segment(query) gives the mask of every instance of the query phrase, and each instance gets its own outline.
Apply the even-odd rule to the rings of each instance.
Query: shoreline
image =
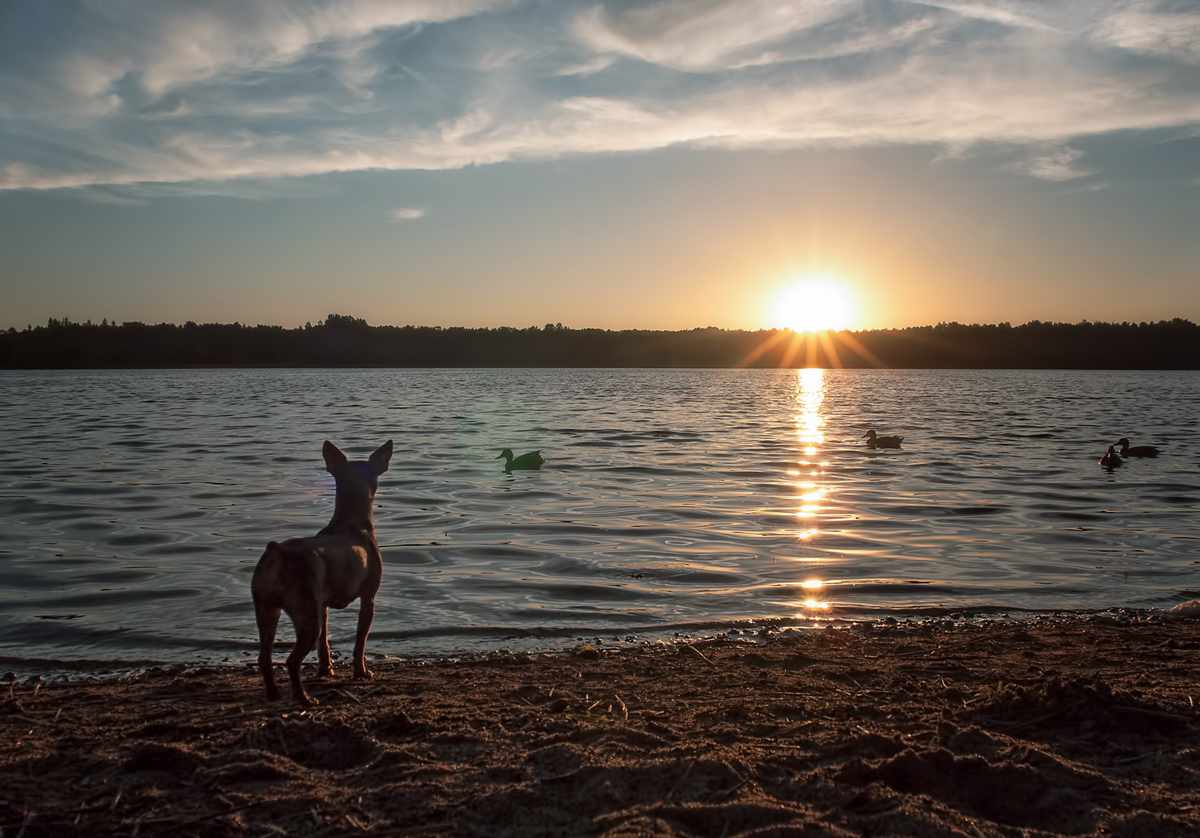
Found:
[[[736,643],[755,643],[792,634],[808,634],[829,630],[869,631],[889,628],[946,630],[970,626],[982,628],[1100,619],[1125,625],[1174,619],[1180,616],[1200,616],[1200,599],[1164,608],[1138,608],[1124,605],[1103,609],[1036,611],[997,607],[916,609],[904,617],[880,616],[844,617],[832,611],[820,618],[801,621],[785,617],[665,625],[516,629],[483,629],[478,648],[395,652],[395,643],[388,644],[389,651],[381,651],[373,633],[366,652],[368,665],[477,663],[505,655],[556,656],[586,643],[603,647],[603,651],[629,652],[668,649],[676,646],[727,639]],[[192,650],[190,658],[143,654],[129,659],[39,656],[27,657],[11,654],[12,648],[0,647],[0,687],[34,677],[41,683],[86,683],[88,679],[123,680],[153,669],[235,671],[257,666],[256,644],[247,646],[239,657],[223,651],[210,654]],[[292,626],[284,619],[276,639],[275,654],[277,665],[292,645]],[[330,649],[335,663],[351,648],[353,636],[330,639]],[[316,659],[311,652],[306,664]]]
[[[835,608],[821,618],[800,620],[784,617],[662,625],[517,629],[482,628],[477,648],[396,650],[408,641],[378,643],[373,632],[366,651],[368,665],[477,663],[504,655],[555,656],[586,643],[603,647],[604,651],[628,652],[668,649],[679,645],[728,640],[735,643],[755,643],[784,636],[835,630],[867,631],[890,628],[944,631],[967,627],[981,628],[1096,620],[1131,625],[1200,616],[1200,599],[1163,607],[1115,606],[1103,609],[1069,609],[1038,611],[996,607],[915,609],[901,617],[887,615],[839,616]],[[34,676],[48,682],[81,683],[89,677],[109,680],[133,677],[152,669],[235,671],[257,666],[256,643],[249,643],[239,657],[226,650],[206,654],[192,649],[190,658],[139,653],[127,659],[47,656],[28,657],[10,654],[12,647],[0,647],[0,686]],[[292,625],[285,619],[275,640],[276,665],[292,646]],[[331,638],[330,647],[335,664],[351,648],[353,635]],[[316,660],[312,652],[305,664]]]
[[[590,644],[557,654],[499,654],[474,660],[374,664],[373,681],[350,681],[343,665],[331,681],[305,680],[319,706],[307,709],[262,698],[261,676],[241,664],[153,671],[120,680],[0,684],[0,835],[268,835],[392,835],[767,836],[949,835],[1037,838],[1054,835],[1181,836],[1200,834],[1200,621],[1193,617],[1122,619],[1101,614],[1064,619],[939,625],[899,622],[776,634],[754,642],[726,637],[610,650]]]

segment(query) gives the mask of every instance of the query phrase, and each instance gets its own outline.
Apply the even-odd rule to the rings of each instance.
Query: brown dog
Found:
[[[382,578],[382,559],[374,534],[371,502],[377,490],[379,475],[386,471],[394,449],[390,439],[363,462],[350,462],[342,451],[326,440],[322,451],[327,470],[334,476],[336,487],[335,509],[331,521],[316,536],[269,543],[254,570],[251,586],[260,641],[259,661],[268,700],[280,698],[273,671],[272,650],[281,610],[289,615],[296,633],[296,642],[286,661],[294,700],[306,705],[318,703],[304,692],[299,671],[304,657],[316,646],[320,663],[319,676],[332,676],[327,630],[328,607],[344,608],[356,599],[361,599],[353,658],[354,678],[371,678],[364,661],[365,642],[373,620],[374,600]]]

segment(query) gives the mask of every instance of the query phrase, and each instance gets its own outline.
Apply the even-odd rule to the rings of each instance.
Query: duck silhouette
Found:
[[[1153,446],[1142,446],[1130,447],[1130,443],[1128,438],[1121,438],[1117,443],[1120,448],[1119,454],[1121,457],[1152,458],[1157,457],[1160,452],[1159,449]]]
[[[1109,446],[1107,451],[1099,461],[1100,466],[1110,470],[1123,464],[1123,462],[1115,450],[1114,446]]]
[[[868,448],[900,448],[903,436],[891,436],[879,437],[874,430],[868,430],[863,436],[867,441]]]
[[[538,450],[515,457],[511,449],[504,448],[496,459],[505,458],[504,471],[519,470],[538,470],[545,461]]]

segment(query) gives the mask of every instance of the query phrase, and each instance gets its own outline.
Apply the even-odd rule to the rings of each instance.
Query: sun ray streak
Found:
[[[789,336],[789,332],[785,331],[777,331],[744,357],[738,364],[739,368],[747,367],[770,351],[777,345]]]
[[[838,369],[844,368],[834,342],[834,338],[837,337],[836,333],[826,332],[821,332],[816,335],[825,351],[827,359],[831,366]]]
[[[786,348],[780,363],[780,368],[791,368],[794,359],[803,345],[805,340],[805,336],[800,334],[793,334],[792,339]],[[811,341],[811,335],[807,338]]]
[[[869,350],[848,331],[843,331],[836,334],[837,339],[848,346],[851,350],[877,368],[884,368],[886,365],[876,356]]]

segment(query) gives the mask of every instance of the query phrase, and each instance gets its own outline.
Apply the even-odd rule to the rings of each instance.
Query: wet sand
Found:
[[[669,836],[784,838],[788,836],[1196,836],[1200,828],[1200,620],[1097,616],[1030,623],[882,625],[607,651],[601,644],[540,656],[501,654],[483,661],[376,665],[374,681],[352,682],[343,664],[336,679],[308,684],[321,705],[308,709],[264,701],[258,674],[245,668],[154,670],[135,678],[88,683],[9,683],[0,694],[0,826],[2,838],[85,835]]]

